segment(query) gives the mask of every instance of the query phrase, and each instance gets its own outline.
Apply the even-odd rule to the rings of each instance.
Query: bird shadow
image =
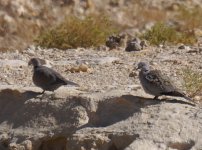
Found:
[[[41,92],[30,91],[20,92],[19,90],[15,89],[4,89],[0,91],[0,97],[1,101],[6,100],[6,101],[13,100],[18,100],[25,101],[29,99],[37,97],[38,95],[42,95]]]
[[[21,92],[18,90],[9,89],[5,89],[0,91],[0,123],[7,121],[10,125],[11,123],[13,128],[17,128],[17,127],[25,124],[31,120],[36,119],[39,115],[41,113],[48,116],[48,114],[53,113],[58,122],[62,124],[69,122],[77,121],[78,118],[70,117],[68,116],[73,116],[74,114],[73,108],[77,106],[83,106],[85,100],[85,98],[80,96],[75,97],[71,97],[66,101],[63,102],[61,109],[56,111],[54,106],[49,107],[48,102],[44,101],[40,101],[40,98],[32,102],[32,100],[42,94],[39,92],[29,91]],[[168,103],[176,103],[189,105],[194,106],[193,104],[184,101],[178,100],[170,100],[166,99],[158,100],[154,100],[150,98],[146,98],[132,95],[128,94],[128,95],[117,96],[113,97],[107,97],[102,99],[97,102],[92,101],[93,105],[97,105],[95,111],[89,110],[89,107],[86,106],[85,109],[87,113],[89,119],[88,123],[80,127],[80,129],[86,127],[105,127],[124,120],[132,116],[136,113],[141,112],[141,109],[150,105],[155,105],[159,104],[163,102]]]
[[[35,98],[39,95],[41,95],[41,93],[32,91],[28,91],[22,92],[16,89],[4,89],[0,91],[0,112],[1,116],[0,119],[0,123],[6,121],[10,122],[9,121],[13,122],[15,120],[19,120],[17,121],[16,121],[16,125],[21,123],[23,119],[22,119],[24,114],[25,116],[27,112],[25,111],[30,111],[24,109],[26,101],[30,99]],[[24,111],[26,112],[23,112]]]
[[[38,96],[43,94],[40,92],[30,91],[26,91],[21,94],[25,97],[25,100],[29,100],[28,99],[39,97]]]
[[[182,100],[172,99],[158,99],[157,101],[161,102],[172,103],[184,104],[192,106],[196,106],[196,103],[192,102],[191,104],[191,102],[187,102]]]
[[[147,106],[156,105],[163,103],[170,103],[183,104],[193,106],[195,106],[196,105],[182,100],[172,99],[159,99],[155,100],[151,98],[147,98],[138,96],[128,95],[123,95],[119,97],[110,98],[99,102],[98,105],[96,112],[89,112],[88,114],[89,118],[89,122],[86,124],[80,127],[80,129],[87,127],[105,127],[114,124],[118,122],[123,121],[137,113],[141,112],[141,109],[147,107]]]

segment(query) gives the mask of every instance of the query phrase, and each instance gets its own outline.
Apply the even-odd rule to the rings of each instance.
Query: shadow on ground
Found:
[[[149,105],[155,105],[159,104],[163,102],[168,103],[174,103],[192,105],[191,103],[183,101],[177,100],[170,100],[166,99],[158,100],[154,100],[150,98],[138,97],[140,96],[127,95],[117,96],[101,99],[96,103],[92,97],[91,102],[93,105],[97,105],[96,111],[89,110],[88,106],[83,106],[83,104],[89,100],[81,96],[70,97],[64,101],[60,102],[61,101],[53,102],[51,98],[47,98],[46,102],[38,100],[38,102],[35,98],[42,93],[31,91],[20,92],[17,90],[5,89],[0,91],[0,123],[7,121],[11,123],[14,128],[23,125],[31,120],[38,120],[42,117],[51,116],[57,120],[58,124],[64,124],[68,122],[76,122],[79,116],[79,109],[78,112],[78,117],[75,113],[76,108],[84,107],[86,109],[89,120],[87,124],[82,127],[88,126],[99,127],[105,127],[126,119],[136,113],[141,111],[141,108],[147,107]],[[29,103],[26,102],[31,99],[34,101]],[[50,101],[56,104],[49,104]],[[57,105],[61,105],[58,109]]]
[[[111,125],[120,121],[125,120],[129,117],[135,115],[133,114],[141,111],[141,108],[147,107],[149,105],[156,105],[164,102],[165,103],[173,103],[184,104],[188,105],[195,106],[194,104],[180,100],[172,99],[171,101],[170,99],[154,100],[150,98],[146,98],[137,96],[129,95],[124,95],[120,97],[116,97],[108,99],[101,101],[98,103],[98,107],[96,112],[89,115],[90,117],[89,125],[91,126],[98,127],[105,127]]]
[[[36,92],[30,91],[26,91],[21,93],[20,91],[11,89],[4,89],[0,91],[0,123],[1,123],[5,121],[13,123],[14,127],[16,127],[22,123],[19,122],[23,122],[23,121],[26,117],[29,111],[27,108],[27,110],[23,109],[26,101],[33,98],[34,98],[41,94]],[[16,122],[14,121],[19,120]]]

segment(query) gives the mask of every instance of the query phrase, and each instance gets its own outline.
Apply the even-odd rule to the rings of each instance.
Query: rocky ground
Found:
[[[10,85],[33,86],[32,79],[32,67],[27,65],[30,58],[37,57],[43,59],[48,60],[48,64],[61,73],[68,79],[77,83],[81,86],[81,90],[94,91],[98,91],[114,89],[127,89],[135,84],[139,84],[137,76],[137,70],[134,71],[135,78],[133,77],[129,77],[129,75],[135,68],[137,63],[141,61],[146,61],[151,63],[152,67],[160,69],[171,77],[177,83],[179,87],[184,85],[183,84],[182,76],[180,76],[181,70],[187,68],[191,68],[201,73],[202,65],[201,67],[201,57],[202,51],[200,47],[185,47],[185,49],[180,49],[176,46],[167,46],[162,48],[152,47],[148,47],[143,50],[139,51],[130,52],[126,52],[121,48],[118,50],[114,50],[108,51],[107,48],[101,48],[104,50],[90,49],[79,48],[77,49],[71,49],[64,51],[56,49],[46,49],[31,47],[21,52],[14,52],[2,53],[0,57],[2,62],[0,63],[1,69],[1,85]],[[78,70],[79,66],[83,66],[84,70]]]
[[[192,29],[198,40],[194,46],[178,45],[161,45],[154,47],[148,44],[142,50],[139,45],[137,51],[127,52],[122,45],[111,50],[103,45],[97,48],[81,48],[64,50],[54,49],[46,49],[32,45],[34,39],[38,34],[49,26],[53,26],[71,14],[81,18],[89,14],[105,14],[115,20],[118,26],[124,27],[123,33],[129,34],[132,38],[150,28],[157,22],[162,21],[168,24],[178,24],[179,29],[184,24],[193,23],[186,19],[182,22],[176,18],[176,13],[182,6],[198,8],[202,6],[201,0],[168,1],[158,0],[144,0],[140,1],[130,0],[49,0],[44,1],[34,0],[0,0],[0,98],[0,150],[202,150],[202,94],[198,93],[192,97],[196,104],[181,98],[162,96],[160,100],[153,100],[153,96],[146,94],[140,85],[138,78],[138,72],[135,68],[140,61],[148,61],[153,68],[159,69],[170,77],[173,82],[188,95],[190,94],[185,87],[182,70],[189,68],[202,75],[202,34],[200,25],[201,21],[197,20],[196,28]],[[81,87],[64,86],[53,92],[47,92],[41,96],[39,92],[43,91],[32,83],[32,66],[28,66],[28,61],[34,57],[41,58],[44,64],[58,71],[66,78],[79,84]]]
[[[160,101],[152,100],[153,97],[144,93],[139,83],[137,75],[137,69],[133,71],[135,64],[142,60],[150,62],[151,66],[155,68],[160,69],[169,76],[175,82],[177,86],[184,90],[183,81],[182,77],[180,73],[183,68],[189,67],[199,72],[202,72],[201,59],[202,52],[200,47],[187,47],[180,49],[176,46],[152,47],[150,46],[140,51],[128,52],[121,48],[109,51],[105,47],[90,49],[79,48],[64,51],[56,49],[44,49],[31,46],[22,52],[14,51],[16,52],[1,53],[0,68],[1,75],[0,108],[0,138],[1,142],[0,149],[35,150],[87,150],[91,149],[108,150],[133,150],[154,149],[165,150],[169,149],[186,150],[190,149],[194,150],[198,150],[202,148],[201,138],[202,132],[202,116],[201,104],[194,105],[181,98],[162,97]],[[43,95],[37,95],[42,90],[32,84],[32,67],[27,66],[29,59],[34,57],[38,57],[47,60],[45,64],[60,72],[66,78],[79,84],[81,87],[62,87],[53,93],[48,92]]]

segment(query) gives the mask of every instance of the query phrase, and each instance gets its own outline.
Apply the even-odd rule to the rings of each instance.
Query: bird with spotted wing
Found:
[[[145,92],[151,95],[153,95],[155,96],[154,99],[158,99],[158,97],[164,95],[171,96],[182,97],[188,100],[190,100],[192,99],[188,97],[182,92],[178,89],[176,87],[170,80],[169,78],[161,73],[161,71],[157,70],[150,69],[149,65],[145,62],[139,62],[138,65],[138,69],[140,69],[139,76],[140,82]]]

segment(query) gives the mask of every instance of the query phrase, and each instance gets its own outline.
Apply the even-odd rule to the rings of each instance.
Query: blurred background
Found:
[[[138,36],[146,39],[150,41],[150,43],[159,44],[158,41],[153,42],[150,38],[152,35],[158,36],[155,32],[163,31],[169,39],[165,39],[171,42],[176,41],[179,43],[197,44],[202,34],[201,25],[202,27],[202,0],[0,0],[0,51],[14,50],[16,49],[20,50],[24,49],[33,44],[48,47],[55,47],[63,49],[67,48],[84,47],[94,46],[94,43],[104,43],[103,39],[105,39],[112,34],[126,33],[132,36]],[[79,41],[78,36],[88,39],[90,41]],[[96,39],[95,34],[101,34],[103,35],[97,38],[103,38],[101,39]],[[87,34],[94,30],[94,34]],[[180,38],[176,38],[175,35],[180,35]],[[90,28],[90,26],[96,26],[96,28]],[[162,34],[159,38],[165,38]],[[84,20],[89,17],[91,19]],[[109,27],[109,31],[105,29]],[[169,29],[164,30],[169,26]]]

